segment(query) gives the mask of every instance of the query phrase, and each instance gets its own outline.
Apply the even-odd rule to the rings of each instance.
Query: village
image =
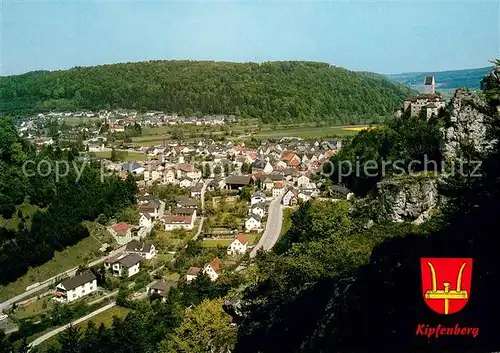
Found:
[[[60,305],[70,304],[74,308],[85,307],[81,313],[94,312],[116,306],[121,292],[131,301],[154,297],[166,298],[169,290],[180,283],[189,284],[201,275],[213,282],[230,273],[239,273],[249,267],[258,250],[270,250],[286,230],[282,224],[300,204],[315,198],[334,200],[350,199],[353,194],[343,186],[334,184],[321,173],[322,164],[342,149],[342,138],[309,138],[287,137],[264,139],[253,141],[203,136],[198,138],[176,138],[172,136],[144,145],[137,143],[120,144],[121,129],[133,129],[139,125],[147,129],[172,129],[170,125],[187,124],[218,129],[225,124],[235,125],[232,116],[215,116],[187,119],[157,112],[147,113],[138,117],[134,111],[116,111],[112,113],[50,113],[37,117],[37,126],[32,125],[34,120],[26,120],[18,126],[19,134],[30,140],[39,148],[52,145],[55,139],[47,133],[47,127],[56,120],[58,129],[69,119],[89,119],[86,125],[70,126],[66,131],[58,130],[59,145],[66,136],[74,142],[76,136],[85,136],[79,158],[81,162],[99,161],[104,172],[125,179],[132,176],[139,189],[134,208],[128,210],[126,219],[98,219],[100,229],[96,237],[102,245],[99,258],[48,280],[29,286],[24,293],[3,303],[2,310],[17,320],[41,320]],[[15,333],[18,329],[9,318],[1,322],[6,332]],[[120,158],[120,154],[126,154],[129,158]]]
[[[107,226],[117,245],[126,246],[123,252],[108,258],[104,262],[104,268],[114,276],[126,279],[139,273],[143,261],[153,260],[160,254],[173,254],[180,248],[168,240],[175,237],[184,247],[186,241],[200,239],[202,247],[209,248],[224,247],[225,253],[222,260],[216,256],[209,261],[191,266],[182,275],[188,283],[201,273],[206,274],[212,281],[216,280],[227,266],[235,268],[250,251],[256,248],[268,225],[268,213],[271,206],[281,210],[285,207],[293,207],[314,197],[337,199],[348,199],[353,194],[344,187],[327,182],[318,172],[322,162],[341,148],[340,141],[323,140],[312,144],[291,140],[283,143],[252,149],[242,145],[198,144],[182,146],[153,147],[152,152],[162,157],[158,160],[117,163],[105,161],[106,170],[116,172],[124,178],[129,174],[134,175],[140,188],[137,203],[139,218],[136,225],[122,222]],[[76,288],[72,278],[68,279],[72,285],[61,283],[58,287],[58,296],[64,300],[75,300],[97,289],[92,275],[84,274]],[[156,188],[172,189],[177,193],[173,199],[165,200],[146,191]],[[155,293],[161,294],[162,279],[147,287]],[[185,162],[185,156],[190,156],[192,162]],[[206,156],[212,156],[212,161],[206,162]],[[267,236],[277,238],[275,233]]]

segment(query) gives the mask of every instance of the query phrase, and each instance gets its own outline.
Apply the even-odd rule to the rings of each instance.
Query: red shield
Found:
[[[472,265],[472,258],[421,258],[422,289],[425,303],[434,311],[440,314],[452,314],[461,310],[466,304],[470,297],[471,291]]]

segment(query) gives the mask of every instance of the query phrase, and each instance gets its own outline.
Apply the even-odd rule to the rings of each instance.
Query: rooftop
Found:
[[[76,288],[84,284],[92,281],[96,279],[96,277],[93,272],[89,271],[91,270],[86,270],[75,276],[71,278],[66,279],[61,282],[61,286],[63,286],[68,291]]]

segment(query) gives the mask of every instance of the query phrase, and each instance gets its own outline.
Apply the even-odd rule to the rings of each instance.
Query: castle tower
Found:
[[[427,76],[424,81],[424,93],[427,94],[434,94],[435,92],[435,80],[434,76]]]

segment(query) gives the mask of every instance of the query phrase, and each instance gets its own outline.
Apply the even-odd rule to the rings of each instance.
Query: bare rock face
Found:
[[[466,149],[481,153],[486,152],[492,147],[494,142],[488,139],[486,131],[486,120],[489,118],[484,113],[486,105],[485,101],[475,94],[467,89],[457,89],[450,103],[451,112],[449,121],[446,127],[442,128],[445,142],[443,150],[443,154],[446,159],[455,159],[461,157],[461,151]]]
[[[436,176],[417,175],[403,178],[393,178],[385,180],[377,184],[377,191],[381,218],[397,222],[401,222],[405,221],[420,224],[432,215],[432,211],[439,207],[443,200],[442,196],[438,194],[438,180]]]

